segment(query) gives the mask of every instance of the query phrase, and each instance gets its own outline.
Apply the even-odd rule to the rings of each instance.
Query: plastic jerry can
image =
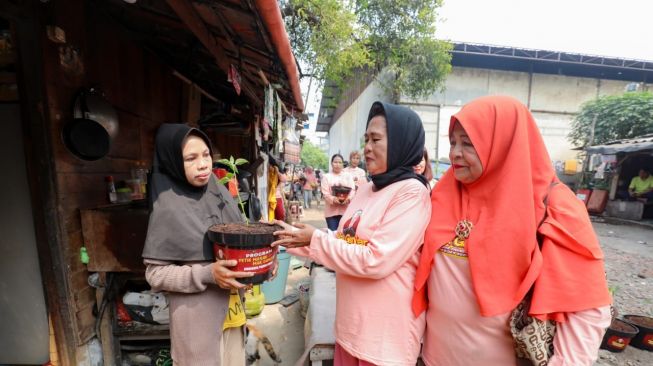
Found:
[[[569,160],[565,160],[564,167],[564,174],[569,175],[573,175],[577,173],[578,161],[575,159],[571,159]]]
[[[260,285],[253,285],[251,289],[245,291],[245,305],[244,303],[246,317],[249,318],[259,315],[262,312],[265,305],[265,296],[261,290]]]

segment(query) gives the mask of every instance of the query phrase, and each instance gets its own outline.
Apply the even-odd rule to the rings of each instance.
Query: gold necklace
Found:
[[[467,240],[473,228],[473,224],[470,220],[464,219],[459,221],[455,227],[454,232],[456,236],[453,241],[453,245],[457,247],[464,247],[466,238]]]

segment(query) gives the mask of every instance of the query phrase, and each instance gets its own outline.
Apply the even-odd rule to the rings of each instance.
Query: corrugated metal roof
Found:
[[[650,134],[630,139],[613,141],[605,144],[590,146],[585,149],[588,153],[613,154],[628,152],[634,152],[648,150],[653,150],[653,134]]]

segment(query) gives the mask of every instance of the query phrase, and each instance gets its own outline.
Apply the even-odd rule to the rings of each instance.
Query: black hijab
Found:
[[[242,218],[235,202],[226,188],[219,184],[212,173],[207,186],[196,187],[188,183],[185,173],[182,152],[182,145],[186,136],[193,135],[202,138],[211,151],[210,140],[202,131],[183,124],[163,124],[158,130],[155,141],[155,151],[151,183],[149,187],[152,201],[152,210],[150,215],[147,235],[143,254],[143,258],[173,261],[214,261],[212,244],[208,238],[207,230],[211,225],[219,223],[241,222]]]
[[[387,129],[387,172],[371,176],[374,185],[379,190],[395,182],[408,179],[417,179],[428,188],[428,181],[423,175],[415,173],[413,167],[421,162],[425,142],[425,134],[421,119],[415,112],[406,107],[377,101],[373,103],[368,116],[367,127],[372,118],[379,115],[385,116]]]

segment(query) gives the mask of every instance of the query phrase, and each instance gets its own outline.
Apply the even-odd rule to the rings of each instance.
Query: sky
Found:
[[[444,0],[443,6],[438,10],[439,18],[436,32],[437,38],[460,42],[476,43],[523,48],[538,49],[574,53],[653,61],[653,0],[467,0]],[[309,97],[306,112],[318,115],[320,96],[313,83]],[[314,119],[308,132],[304,132],[313,140],[315,125]],[[302,80],[302,90],[305,96],[309,80]]]
[[[438,38],[458,41],[548,50],[636,59],[653,61],[653,0],[546,0],[445,0],[438,13],[441,19],[438,23],[436,33]]]

